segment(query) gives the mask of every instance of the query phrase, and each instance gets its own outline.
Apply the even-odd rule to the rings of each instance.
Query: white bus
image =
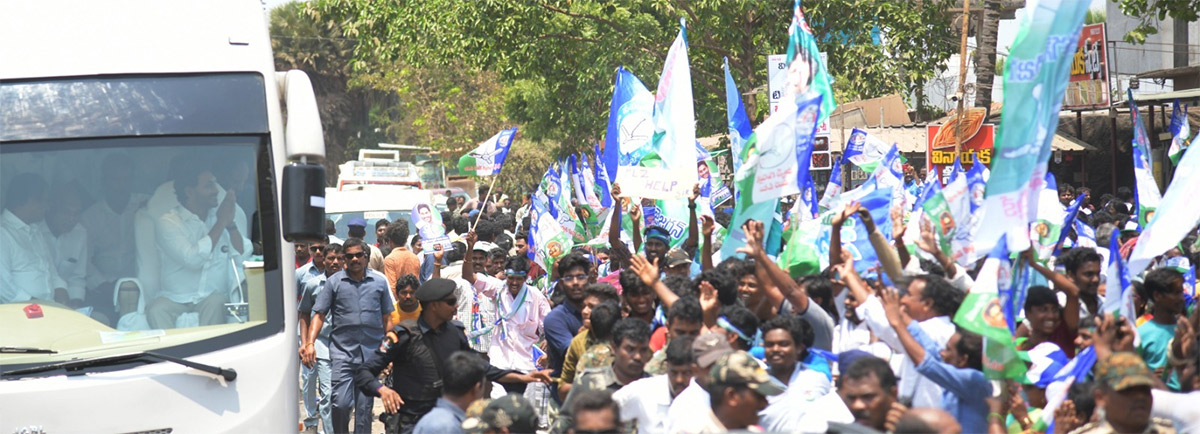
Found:
[[[294,241],[314,239],[324,233],[324,145],[311,83],[302,71],[275,72],[264,7],[259,0],[183,1],[6,0],[0,3],[0,381],[0,432],[293,432],[299,420]]]

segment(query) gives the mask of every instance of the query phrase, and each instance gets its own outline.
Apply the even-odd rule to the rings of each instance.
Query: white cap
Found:
[[[475,243],[473,250],[477,251],[481,251],[489,253],[499,247],[495,244],[490,242],[483,241],[479,241]]]

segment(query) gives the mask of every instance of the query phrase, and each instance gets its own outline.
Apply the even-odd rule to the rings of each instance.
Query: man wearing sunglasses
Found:
[[[328,241],[328,235],[325,239],[306,245],[297,242],[297,256],[301,250],[311,260],[297,268],[296,272],[297,288],[303,289],[307,281],[324,275],[324,251]]]
[[[384,338],[384,333],[393,308],[392,294],[387,285],[387,278],[381,273],[367,268],[369,250],[367,244],[360,238],[349,238],[343,246],[346,269],[328,277],[324,289],[318,294],[312,311],[316,312],[303,348],[306,365],[313,358],[311,349],[319,331],[327,320],[332,323],[330,352],[332,376],[332,419],[335,432],[348,432],[351,408],[355,413],[354,433],[367,433],[371,430],[373,398],[355,389],[353,381],[355,373]]]
[[[463,324],[453,319],[457,313],[456,283],[447,279],[433,278],[420,286],[415,295],[421,306],[421,316],[416,320],[403,321],[388,334],[382,348],[378,348],[355,373],[354,381],[360,393],[382,397],[386,413],[397,414],[401,432],[409,432],[419,419],[435,407],[437,399],[442,395],[441,385],[450,356],[457,351],[473,351],[469,345]],[[538,382],[550,383],[549,370],[535,371],[528,374],[498,368],[489,363],[486,377],[488,381],[510,384]],[[394,388],[382,385],[377,377],[390,362],[392,364],[391,377]]]

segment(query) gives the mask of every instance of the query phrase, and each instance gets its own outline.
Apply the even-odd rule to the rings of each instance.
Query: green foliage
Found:
[[[356,150],[368,143],[373,144],[386,139],[373,131],[372,110],[388,103],[385,95],[362,89],[351,89],[348,84],[354,74],[349,66],[355,57],[355,40],[343,37],[341,28],[333,21],[320,19],[307,13],[303,3],[296,2],[279,6],[270,11],[270,33],[276,71],[296,69],[306,71],[313,85],[317,100],[326,146],[326,164],[329,181],[336,181],[338,164],[356,155]]]
[[[1085,15],[1084,24],[1086,25],[1097,24],[1106,22],[1106,11],[1103,9],[1089,9]]]
[[[1169,17],[1187,22],[1192,22],[1200,18],[1200,0],[1119,0],[1119,7],[1122,13],[1128,16],[1141,18],[1139,25],[1125,34],[1123,39],[1127,42],[1137,44],[1143,44],[1148,36],[1158,34],[1158,24]]]
[[[494,0],[438,0],[381,2],[369,0],[319,0],[308,7],[315,15],[338,23],[346,36],[357,40],[355,70],[370,71],[379,62],[398,61],[415,68],[435,68],[462,65],[496,73],[505,85],[504,110],[511,122],[521,125],[526,139],[562,144],[559,149],[543,149],[558,157],[587,148],[603,138],[615,69],[622,64],[654,89],[668,47],[677,32],[680,17],[686,18],[697,118],[697,136],[726,132],[722,57],[728,57],[733,74],[742,90],[761,89],[755,96],[745,98],[748,111],[756,121],[765,117],[766,55],[784,52],[792,1],[782,0],[635,0],[619,3],[594,0],[536,0],[517,2]],[[808,17],[829,58],[840,99],[846,101],[911,91],[936,75],[941,64],[958,46],[950,28],[949,0],[927,0],[917,3],[876,0],[830,0],[808,3]],[[881,45],[872,43],[871,30],[878,29],[887,36]],[[472,143],[492,135],[481,133]]]
[[[376,118],[388,119],[382,125],[387,135],[400,143],[430,147],[452,157],[442,161],[449,166],[456,164],[458,156],[475,147],[477,143],[509,126],[504,113],[504,91],[495,73],[476,69],[457,62],[445,67],[412,67],[399,60],[393,60],[379,65],[370,71],[362,71],[350,82],[353,86],[371,89],[394,96],[399,103],[383,107],[375,113]]]

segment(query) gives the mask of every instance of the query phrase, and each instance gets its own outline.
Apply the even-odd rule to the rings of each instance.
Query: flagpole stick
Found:
[[[479,212],[476,217],[474,222],[470,226],[470,230],[473,230],[484,213],[486,207],[487,199],[489,199],[494,187],[495,182],[499,175],[498,171],[497,173],[493,175],[491,182],[490,182],[488,191],[485,195],[483,200],[479,203]]]

